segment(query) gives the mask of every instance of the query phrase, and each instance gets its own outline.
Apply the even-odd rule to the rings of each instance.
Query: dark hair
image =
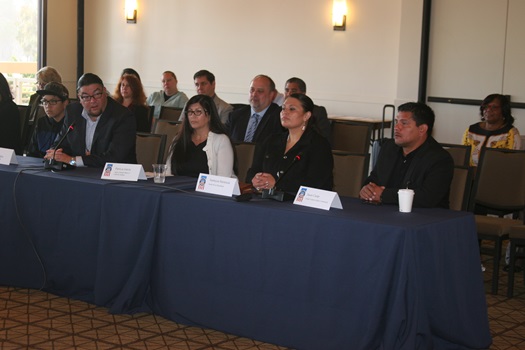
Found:
[[[165,71],[161,74],[165,75],[163,74],[168,74],[172,76],[173,76],[174,79],[177,80],[177,78],[174,72],[170,71]]]
[[[123,75],[128,74],[133,75],[137,77],[140,82],[141,80],[141,79],[138,72],[132,68],[126,68],[122,70],[121,76],[125,76]]]
[[[489,94],[482,102],[480,108],[480,114],[483,119],[483,113],[487,105],[488,105],[495,100],[498,99],[501,105],[501,109],[504,120],[507,125],[512,126],[514,122],[514,118],[511,114],[511,108],[509,99],[505,95],[499,94]]]
[[[139,79],[135,75],[131,74],[123,74],[120,78],[115,89],[114,94],[114,99],[122,105],[123,99],[120,89],[123,81],[126,80],[130,86],[132,93],[132,105],[146,105],[146,98],[144,90],[142,84]]]
[[[8,83],[6,78],[5,77],[1,72],[0,75],[0,102],[3,103],[6,101],[10,101],[14,99],[13,98],[10,88],[9,83]]]
[[[301,79],[297,77],[292,77],[286,81],[285,85],[289,83],[293,83],[297,84],[300,90],[303,94],[306,94],[307,90],[306,83]]]
[[[316,121],[313,115],[314,103],[306,94],[300,93],[295,93],[290,95],[285,99],[292,98],[298,99],[302,107],[305,112],[310,112],[311,116],[308,121],[306,125],[306,129],[314,128],[315,129],[319,132],[317,128]]]
[[[276,89],[275,83],[274,82],[269,76],[261,74],[260,74],[256,76],[252,79],[252,81],[258,78],[265,78],[267,79],[269,83],[270,91],[275,91]]]
[[[215,77],[213,73],[212,73],[207,70],[200,70],[194,74],[193,78],[194,80],[199,77],[206,77],[206,78],[211,84],[215,81]]]
[[[432,132],[435,119],[435,115],[432,109],[427,105],[423,103],[415,102],[410,102],[403,104],[398,107],[398,112],[412,112],[412,117],[416,123],[417,126],[424,124],[428,125],[427,134],[429,137]]]
[[[104,87],[104,85],[101,79],[96,75],[92,73],[86,73],[80,77],[77,84],[77,92],[79,91],[81,87],[90,85],[94,84],[98,84]]]
[[[210,131],[216,134],[227,134],[227,133],[221,121],[215,104],[212,98],[206,95],[195,95],[188,100],[184,107],[184,113],[186,113],[187,109],[193,104],[199,103],[203,108],[206,114],[209,118],[209,125]],[[194,130],[188,121],[188,117],[184,116],[182,128],[179,134],[175,138],[170,148],[170,152],[172,149],[172,157],[175,161],[183,163],[187,161],[187,149],[191,141],[192,143],[191,136],[193,134]]]

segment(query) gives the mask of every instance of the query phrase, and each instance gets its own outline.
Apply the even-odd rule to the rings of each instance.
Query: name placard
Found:
[[[142,164],[111,163],[107,162],[105,165],[100,179],[110,180],[133,181],[143,180],[147,180]]]
[[[16,157],[16,155],[13,149],[1,148],[0,146],[0,164],[4,165],[17,164],[18,164]]]
[[[310,207],[326,210],[329,210],[331,207],[339,209],[343,209],[340,199],[337,193],[332,191],[328,191],[304,186],[300,186],[293,203],[294,204]]]
[[[201,192],[225,196],[240,195],[240,190],[237,178],[224,177],[220,176],[200,173],[197,182],[195,190],[197,192]]]

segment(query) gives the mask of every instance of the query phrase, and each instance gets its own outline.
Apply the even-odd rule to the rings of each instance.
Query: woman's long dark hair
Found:
[[[193,104],[199,103],[204,110],[204,112],[209,118],[209,125],[210,131],[216,134],[227,134],[225,128],[220,119],[216,106],[211,97],[204,95],[195,95],[189,99],[184,108],[184,113],[186,113],[187,109]],[[191,137],[194,131],[189,122],[187,114],[183,118],[183,125],[180,132],[175,138],[170,148],[170,152],[172,152],[172,161],[183,163],[187,161],[187,154],[186,150],[192,141]]]
[[[8,83],[5,77],[1,72],[0,74],[0,103],[1,103],[14,100]]]

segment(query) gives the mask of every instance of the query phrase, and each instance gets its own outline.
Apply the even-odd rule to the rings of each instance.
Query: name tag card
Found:
[[[336,192],[301,186],[299,189],[297,194],[293,203],[294,204],[316,208],[325,210],[329,210],[331,207],[339,209],[343,209],[339,196]]]
[[[200,173],[197,182],[196,186],[195,191],[231,197],[233,195],[240,195],[240,190],[237,178],[232,178],[219,176]]]
[[[5,165],[16,164],[14,165],[18,164],[16,157],[16,155],[13,149],[1,148],[0,146],[0,164]]]
[[[141,164],[112,163],[106,163],[103,170],[102,174],[101,179],[110,180],[133,181],[143,180],[147,180],[144,170]]]

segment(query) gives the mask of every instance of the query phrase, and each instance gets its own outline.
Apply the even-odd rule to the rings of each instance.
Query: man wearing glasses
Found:
[[[41,158],[45,156],[47,151],[53,144],[57,135],[62,128],[66,107],[69,102],[69,96],[68,89],[62,84],[58,82],[50,82],[41,89],[36,92],[40,98],[40,103],[43,107],[47,117],[38,118],[28,146],[27,155],[29,156]]]
[[[68,164],[74,166],[103,167],[106,162],[127,163],[136,163],[136,130],[135,119],[129,110],[109,97],[102,81],[96,74],[86,73],[79,80],[77,86],[77,92],[80,103],[73,103],[67,106],[62,130],[55,140],[55,146],[64,134],[66,136],[59,149],[48,149],[44,158]]]

